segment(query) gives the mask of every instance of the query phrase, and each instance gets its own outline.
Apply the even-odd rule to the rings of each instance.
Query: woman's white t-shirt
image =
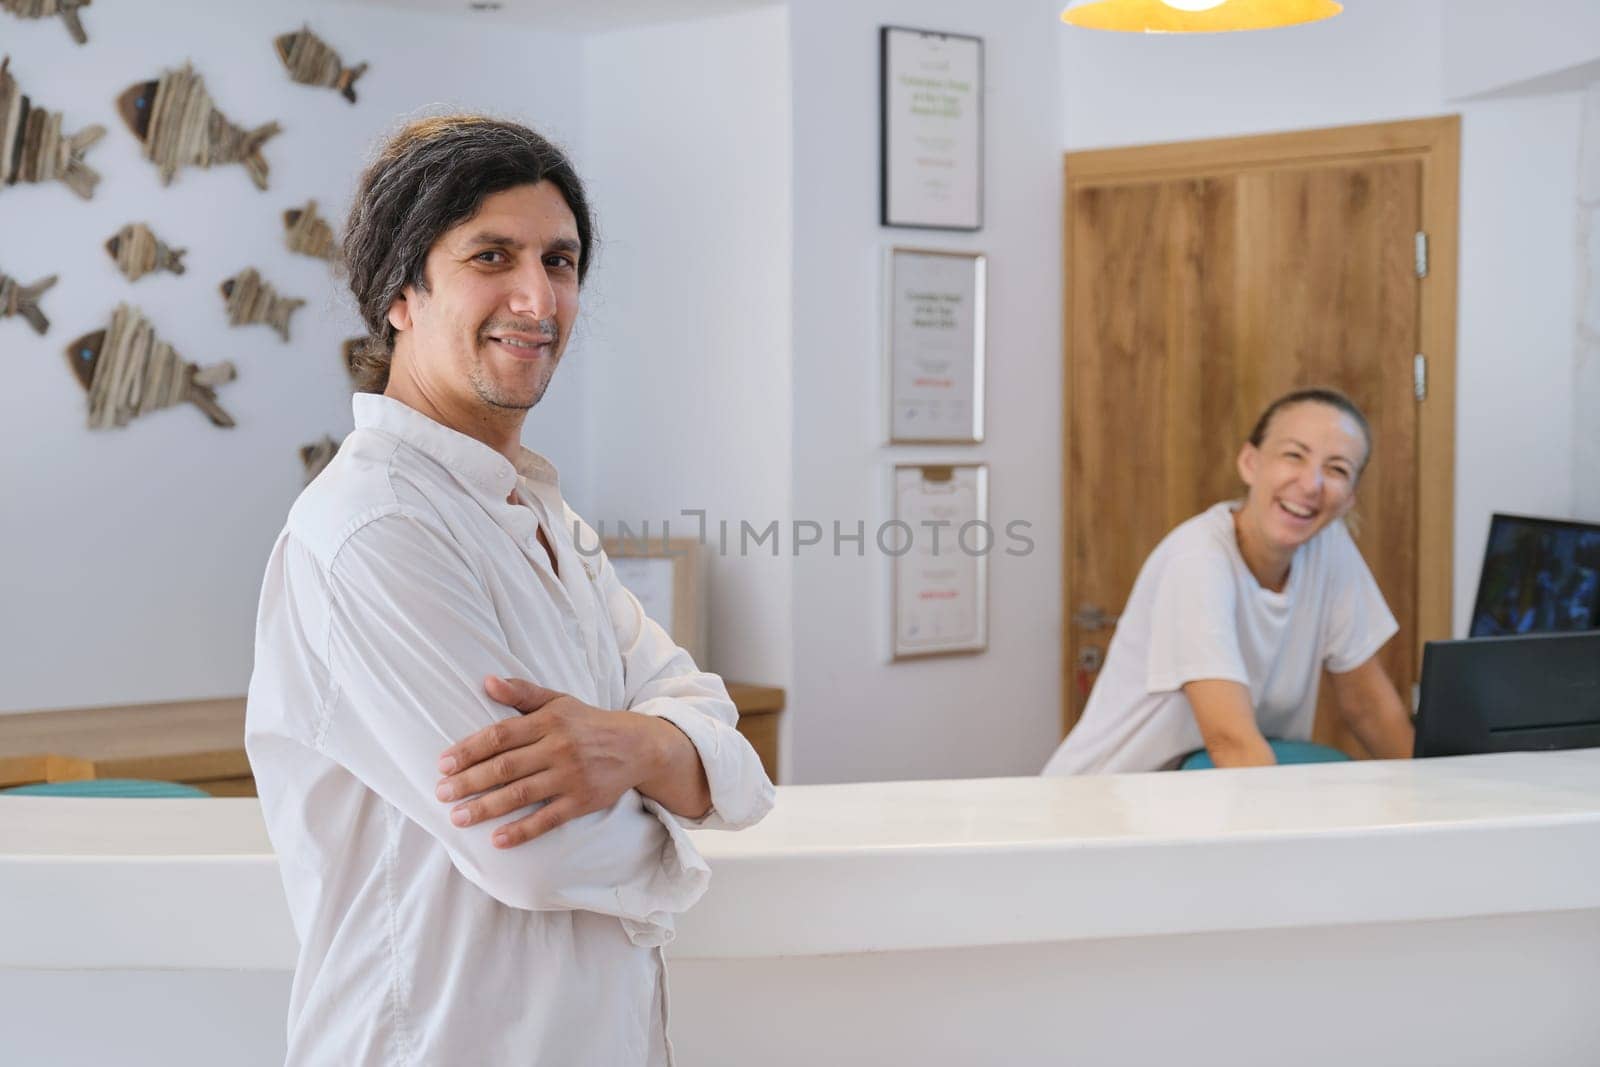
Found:
[[[1364,664],[1399,628],[1342,520],[1334,521],[1296,551],[1284,591],[1274,592],[1259,585],[1239,551],[1233,517],[1240,502],[1224,502],[1179,525],[1158,546],[1141,569],[1082,717],[1046,765],[1044,775],[1156,771],[1204,745],[1182,685],[1200,679],[1232,680],[1246,686],[1263,736],[1288,740],[1310,740],[1322,668],[1340,674]]]

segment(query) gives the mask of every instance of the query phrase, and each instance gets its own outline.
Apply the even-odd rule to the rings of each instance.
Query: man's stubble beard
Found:
[[[470,381],[478,398],[487,406],[510,411],[529,411],[541,401],[564,353],[567,339],[562,337],[558,328],[552,320],[536,321],[531,328],[522,322],[486,323],[480,328],[477,339],[478,347],[472,368]],[[483,350],[490,342],[489,337],[496,328],[514,329],[519,331],[543,333],[554,341],[554,352],[547,372],[534,383],[532,398],[525,400],[512,397],[485,373],[486,362],[482,357]]]
[[[545,394],[555,371],[554,365],[538,380],[534,382],[532,396],[526,399],[515,397],[485,374],[481,363],[474,367],[471,383],[480,401],[489,406],[503,410],[524,411],[530,410],[540,402]]]

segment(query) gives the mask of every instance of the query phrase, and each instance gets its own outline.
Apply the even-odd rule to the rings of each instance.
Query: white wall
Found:
[[[103,177],[94,199],[84,203],[60,183],[0,188],[0,270],[26,282],[56,272],[62,279],[42,300],[53,327],[40,338],[19,319],[0,320],[0,354],[9,386],[0,392],[0,489],[5,501],[0,535],[0,711],[240,694],[249,677],[256,596],[267,553],[302,480],[299,445],[350,429],[348,391],[338,347],[360,322],[325,263],[286,251],[280,213],[315,196],[324,215],[339,223],[371,143],[400,117],[432,104],[488,110],[530,122],[570,145],[581,132],[581,38],[513,29],[515,49],[484,49],[488,23],[357,6],[183,2],[97,5],[82,11],[90,44],[75,46],[58,20],[0,19],[0,49],[34,105],[64,111],[67,131],[100,122],[109,131],[87,160]],[[115,303],[138,304],[185,358],[202,363],[231,358],[240,375],[218,395],[239,426],[219,431],[191,407],[155,413],[113,433],[87,431],[85,396],[61,355],[70,340],[106,325]],[[258,192],[240,166],[185,170],[165,189],[114,108],[122,90],[192,58],[220,109],[241,126],[278,120],[285,130],[265,145],[271,188]],[[291,83],[271,40],[306,21],[349,62],[369,61],[353,107],[333,91]],[[217,284],[252,264],[283,293],[306,298],[285,345],[265,326],[229,329]],[[567,368],[531,420],[527,436],[583,485],[581,373]],[[147,220],[162,239],[188,249],[186,275],[155,274],[131,285],[118,274],[101,244],[125,222]]]
[[[1059,717],[1060,607],[1060,75],[1058,2],[1023,0],[978,5],[951,0],[810,0],[791,9],[794,116],[794,515],[828,529],[827,543],[794,558],[794,678],[790,696],[792,781],[808,782],[1036,773],[1057,739]],[[991,525],[1026,519],[1033,524],[1034,552],[1024,557],[991,555],[989,649],[981,655],[887,664],[887,558],[872,548],[872,531],[887,518],[889,469],[896,460],[989,462]],[[985,226],[970,234],[879,227],[878,30],[886,24],[979,35],[985,47]],[[884,446],[881,266],[886,249],[896,245],[983,251],[989,256],[988,441],[966,448]],[[863,520],[869,533],[865,558],[831,552],[834,521],[850,532]]]
[[[1600,409],[1600,80],[1585,90],[1582,105],[1581,164],[1578,194],[1579,272],[1578,303],[1579,318],[1576,335],[1572,414],[1574,426],[1574,513],[1592,521],[1600,521],[1600,419],[1595,418]]]
[[[1573,93],[1462,104],[1463,144],[1458,372],[1455,615],[1458,634],[1468,628],[1492,512],[1562,517],[1574,515],[1573,485],[1579,477],[1600,478],[1600,469],[1583,472],[1574,465],[1573,361],[1576,308],[1576,194],[1580,97]]]
[[[1574,77],[1594,79],[1595,64],[1600,61],[1600,7],[1591,0],[1547,0],[1510,4],[1500,0],[1449,0],[1443,8],[1443,86],[1446,97],[1457,98],[1502,90],[1523,91]]]
[[[1068,150],[1207,138],[1440,114],[1440,0],[1347,0],[1345,12],[1327,21],[1266,31],[1210,35],[1140,35],[1087,30],[1062,25],[1055,36],[1064,84],[1064,122],[1060,135]]]
[[[791,384],[790,296],[791,254],[790,96],[787,9],[773,8],[597,35],[586,40],[583,172],[589,175],[601,229],[601,252],[584,298],[592,324],[586,359],[590,517],[614,533],[620,520],[635,534],[697,536],[701,525],[683,510],[705,510],[709,536],[709,667],[733,679],[787,686],[791,675],[792,610],[787,559],[717,552],[719,523],[787,521],[790,506]]]
[[[1560,516],[1572,510],[1572,324],[1574,320],[1573,213],[1576,191],[1578,114],[1576,93],[1479,102],[1449,103],[1441,87],[1441,13],[1447,0],[1349,0],[1344,14],[1326,22],[1261,33],[1193,37],[1120,35],[1066,30],[1058,37],[1066,100],[1062,139],[1069,150],[1361,123],[1455,113],[1464,118],[1461,187],[1455,591],[1455,628],[1464,633],[1474,596],[1490,513],[1496,510]]]
[[[1510,6],[1491,0],[1452,0],[1443,10],[1444,84],[1447,96],[1507,99],[1543,97],[1544,137],[1535,140],[1560,149],[1557,156],[1534,161],[1552,169],[1543,183],[1535,171],[1525,166],[1521,178],[1556,189],[1570,168],[1564,134],[1572,129],[1570,108],[1580,108],[1575,202],[1576,270],[1572,381],[1568,405],[1571,430],[1571,515],[1600,520],[1600,427],[1593,414],[1600,406],[1600,34],[1600,6],[1589,0],[1543,0],[1539,3]],[[1498,189],[1486,201],[1490,212],[1507,192],[1519,201],[1519,209],[1498,222],[1513,240],[1521,240],[1520,188]],[[1557,219],[1562,205],[1557,199],[1534,204],[1541,235]],[[1583,93],[1581,105],[1570,94]]]

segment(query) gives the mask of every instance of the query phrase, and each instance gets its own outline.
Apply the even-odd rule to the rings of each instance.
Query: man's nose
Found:
[[[551,319],[555,316],[557,304],[554,288],[542,264],[534,264],[518,272],[515,278],[509,309],[514,313],[541,320]]]

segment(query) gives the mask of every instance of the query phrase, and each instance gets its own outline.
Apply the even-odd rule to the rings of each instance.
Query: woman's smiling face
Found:
[[[1353,504],[1356,485],[1368,454],[1368,444],[1359,424],[1351,416],[1328,404],[1309,401],[1288,406],[1273,414],[1260,445],[1246,444],[1238,457],[1238,469],[1249,490],[1239,519],[1249,523],[1268,545],[1292,551],[1349,510]]]

